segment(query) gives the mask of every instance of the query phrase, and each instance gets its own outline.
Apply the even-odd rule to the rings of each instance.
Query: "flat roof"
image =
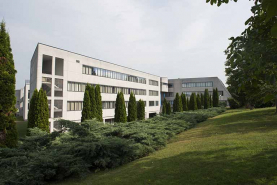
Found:
[[[111,64],[122,67],[136,71],[151,75],[158,77],[160,77],[160,76],[152,74],[138,70],[123,66],[109,62],[95,58],[91,57],[81,54],[77,53],[67,50],[52,46],[42,43],[38,43],[37,45],[41,44],[42,45],[43,45],[57,49],[71,53],[85,57],[89,58],[103,62]]]

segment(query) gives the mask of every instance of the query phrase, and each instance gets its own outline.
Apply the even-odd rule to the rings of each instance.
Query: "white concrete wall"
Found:
[[[51,124],[50,130],[53,131],[53,122],[57,119],[54,119],[54,100],[63,100],[63,114],[62,118],[67,120],[80,121],[81,117],[81,111],[67,111],[67,101],[83,101],[84,92],[67,92],[67,81],[75,82],[95,84],[138,89],[146,89],[146,95],[136,95],[136,100],[142,99],[148,103],[145,109],[147,119],[150,112],[151,113],[160,113],[160,77],[139,71],[114,64],[95,59],[60,49],[41,44],[38,44],[37,48],[32,59],[31,73],[36,73],[31,75],[31,95],[36,87],[38,90],[42,84],[42,77],[48,77],[52,78],[52,90],[51,97],[48,97],[48,100],[51,100],[51,116],[50,120]],[[91,75],[82,74],[82,66],[84,65],[91,66],[131,75],[146,78],[146,84],[119,80]],[[52,56],[52,75],[42,74],[42,54]],[[54,97],[54,87],[55,78],[63,79],[63,97]],[[64,59],[64,69],[63,76],[55,76],[55,57]],[[116,94],[111,94],[101,93],[102,101],[116,101]],[[103,119],[109,119],[114,117],[114,109],[103,109]],[[149,107],[149,101],[159,101],[159,106]],[[158,81],[158,86],[149,85],[149,79]],[[158,91],[158,96],[149,96],[149,90]],[[129,95],[124,95],[125,101],[129,101]],[[77,64],[76,59],[81,62]]]
[[[25,83],[24,90],[23,105],[23,119],[26,120],[28,119],[29,103],[29,99],[28,96],[30,88],[30,84],[28,82],[26,85]]]

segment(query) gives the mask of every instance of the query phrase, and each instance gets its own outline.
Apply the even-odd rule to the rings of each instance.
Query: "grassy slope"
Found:
[[[77,179],[64,181],[62,184],[114,184],[122,185],[147,184],[192,184],[196,185],[211,184],[277,184],[277,117],[274,113],[274,109],[268,108],[266,109],[259,109],[251,111],[247,110],[230,111],[200,124],[195,128],[185,132],[173,138],[166,148],[156,152],[149,156],[138,160],[113,170],[92,174],[83,180]]]

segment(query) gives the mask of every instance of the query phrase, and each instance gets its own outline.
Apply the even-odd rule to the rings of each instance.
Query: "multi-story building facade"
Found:
[[[16,105],[17,111],[16,115],[18,116],[22,116],[24,120],[27,120],[28,118],[29,103],[30,93],[30,81],[26,79],[24,88],[17,90],[16,91]]]
[[[175,97],[176,93],[182,94],[183,92],[188,98],[193,93],[200,94],[204,94],[205,89],[208,89],[210,95],[212,95],[213,89],[218,89],[219,95],[219,101],[223,101],[227,102],[227,99],[231,97],[230,93],[222,82],[218,77],[204,77],[202,78],[189,78],[169,79],[168,82],[168,92],[163,93],[162,95],[162,99],[166,98],[165,99],[170,102],[171,105],[173,105],[173,101]]]
[[[150,117],[160,112],[161,96],[161,92],[167,92],[167,85],[168,81],[167,78],[162,78],[158,76],[121,66],[82,55],[61,49],[39,43],[36,48],[31,61],[30,76],[30,92],[31,96],[35,89],[39,89],[41,88],[46,91],[48,101],[50,117],[49,118],[51,132],[56,129],[59,129],[58,119],[65,119],[73,121],[80,122],[81,118],[81,112],[83,104],[83,98],[86,84],[100,85],[102,99],[103,117],[104,122],[113,122],[115,104],[117,93],[121,91],[124,93],[124,97],[127,108],[129,97],[132,91],[135,95],[137,101],[141,99],[145,102],[146,106],[145,108],[146,118]]]

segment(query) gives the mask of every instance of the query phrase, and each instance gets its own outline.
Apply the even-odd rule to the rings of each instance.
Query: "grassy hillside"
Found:
[[[228,111],[221,115],[199,124],[193,129],[182,133],[171,140],[167,147],[148,156],[118,168],[92,174],[84,179],[70,179],[59,184],[116,184],[120,185],[149,184],[200,184],[198,185],[208,184],[277,184],[277,115],[274,114],[274,108],[267,108],[265,109]]]

